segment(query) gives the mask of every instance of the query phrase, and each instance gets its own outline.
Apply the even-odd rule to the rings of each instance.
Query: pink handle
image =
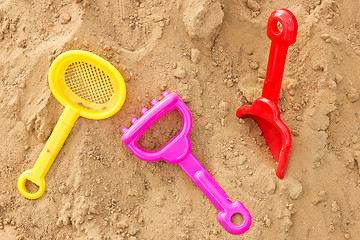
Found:
[[[272,101],[276,104],[278,103],[285,64],[287,52],[289,46],[295,43],[297,34],[298,26],[297,20],[293,14],[289,10],[285,9],[280,9],[273,11],[268,20],[267,33],[268,37],[272,40],[271,44],[269,57],[267,69],[262,95],[262,97],[266,98]],[[278,21],[282,24],[283,30],[280,32],[277,26]]]
[[[179,163],[179,165],[208,198],[219,211],[217,218],[220,224],[229,232],[233,234],[241,234],[248,230],[251,224],[251,217],[249,212],[240,201],[232,202],[230,201],[228,196],[206,170],[198,161],[192,154],[188,154],[190,155],[183,161]],[[243,215],[243,222],[239,225],[233,224],[231,220],[232,216],[237,213]]]
[[[164,99],[160,103],[157,99],[152,100],[153,109],[148,110],[144,108],[141,111],[143,116],[139,119],[133,117],[131,121],[133,125],[129,128],[123,128],[123,132],[122,141],[136,157],[146,161],[156,161],[162,159],[170,163],[178,163],[182,168],[210,200],[219,211],[217,218],[221,225],[229,232],[233,234],[240,234],[248,230],[251,224],[251,217],[247,209],[239,202],[231,202],[226,194],[210,175],[196,159],[191,153],[191,144],[189,138],[192,126],[192,119],[190,111],[180,98],[174,93],[170,94],[164,91],[163,95]],[[167,113],[175,109],[179,110],[183,120],[182,128],[176,136],[160,149],[156,151],[147,151],[138,146],[137,142],[143,133],[154,123]],[[242,225],[234,225],[231,221],[231,217],[237,213],[241,214],[244,218]]]

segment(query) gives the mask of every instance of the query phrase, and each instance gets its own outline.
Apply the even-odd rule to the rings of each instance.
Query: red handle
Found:
[[[287,52],[289,46],[295,43],[297,34],[298,26],[297,20],[293,14],[289,10],[285,9],[279,9],[272,12],[268,20],[267,34],[271,41],[270,51],[267,69],[262,95],[262,97],[266,98],[272,101],[277,104],[279,97],[282,79],[283,75]],[[278,22],[280,22],[282,26],[282,32],[278,28]]]

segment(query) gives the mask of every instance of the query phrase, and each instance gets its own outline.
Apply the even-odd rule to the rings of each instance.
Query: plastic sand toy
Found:
[[[92,119],[102,119],[110,117],[118,111],[124,103],[126,92],[124,80],[118,71],[110,63],[98,56],[88,52],[77,50],[62,53],[51,65],[48,78],[51,91],[59,102],[66,107],[48,140],[33,168],[22,173],[18,180],[18,189],[23,196],[30,199],[37,199],[45,192],[45,176],[47,173],[69,134],[79,116]],[[30,181],[38,186],[38,190],[32,193],[27,190],[26,185],[26,181]]]
[[[276,175],[281,179],[283,178],[291,146],[291,135],[290,131],[280,118],[280,112],[277,105],[279,97],[288,47],[295,43],[297,34],[298,26],[295,16],[288,9],[278,9],[271,14],[268,20],[267,33],[272,42],[270,52],[263,90],[261,97],[255,100],[251,106],[243,106],[238,109],[236,113],[237,117],[242,118],[252,118],[259,126],[274,158],[278,165]],[[278,30],[278,21],[282,26],[282,30]]]
[[[163,160],[169,163],[178,164],[214,205],[219,211],[217,218],[221,225],[229,232],[233,234],[241,234],[248,230],[251,224],[251,217],[249,212],[240,201],[232,202],[222,188],[216,182],[194,156],[191,152],[191,143],[189,137],[192,127],[192,117],[190,111],[177,94],[173,93],[163,92],[163,100],[159,101],[155,99],[151,101],[153,107],[149,110],[145,108],[141,109],[142,117],[138,119],[134,117],[130,120],[133,125],[129,128],[122,128],[123,135],[121,140],[135,156],[145,161],[154,161]],[[141,148],[137,143],[139,139],[145,132],[148,128],[166,114],[175,109],[179,111],[182,117],[183,123],[182,128],[176,136],[161,148],[155,151],[147,151]],[[239,225],[233,224],[231,219],[234,214],[241,214],[243,218],[243,222]]]

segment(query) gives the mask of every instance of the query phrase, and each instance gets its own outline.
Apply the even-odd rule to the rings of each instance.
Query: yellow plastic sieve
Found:
[[[33,168],[22,173],[18,180],[18,189],[23,196],[30,199],[37,199],[45,192],[45,177],[53,162],[62,147],[72,128],[79,116],[92,119],[103,119],[111,116],[117,112],[124,103],[126,92],[124,80],[115,67],[105,60],[94,54],[84,51],[78,50],[74,50],[63,53],[55,59],[50,68],[48,78],[51,91],[59,102],[66,107],[48,140]],[[27,180],[38,186],[38,190],[33,193],[29,192],[26,187]]]

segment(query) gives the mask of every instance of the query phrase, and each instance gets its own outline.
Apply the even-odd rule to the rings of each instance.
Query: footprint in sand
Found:
[[[116,27],[116,32],[119,44],[121,48],[120,50],[126,54],[133,55],[141,58],[153,49],[155,48],[157,40],[161,38],[166,19],[155,7],[151,8],[145,5],[150,3],[143,2],[142,3],[135,1],[129,2],[124,0],[119,0],[115,9],[117,13],[113,14]]]

